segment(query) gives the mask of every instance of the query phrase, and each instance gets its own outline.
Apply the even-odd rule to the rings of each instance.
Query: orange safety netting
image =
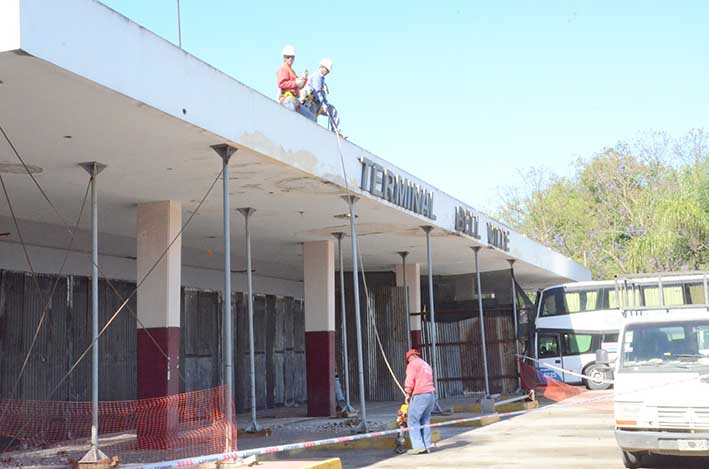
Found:
[[[226,421],[223,409],[224,387],[210,389],[163,397],[128,401],[99,401],[99,448],[109,456],[118,455],[123,458],[130,453],[135,453],[131,460],[142,461],[165,457],[181,458],[224,451],[226,440]],[[80,458],[90,437],[92,418],[92,402],[0,400],[0,452],[38,448],[61,447],[61,453]],[[236,419],[234,415],[232,430],[233,449],[236,449]]]
[[[520,371],[522,387],[527,391],[534,390],[537,395],[553,401],[558,402],[569,400],[569,403],[577,402],[580,406],[601,412],[613,412],[613,396],[612,391],[589,391],[582,385],[573,385],[565,383],[539,370],[534,366],[520,359]]]

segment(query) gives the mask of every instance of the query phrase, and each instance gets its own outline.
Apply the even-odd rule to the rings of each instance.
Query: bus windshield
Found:
[[[622,358],[621,369],[636,371],[651,367],[653,372],[660,371],[675,371],[696,370],[709,367],[709,320],[697,321],[637,324],[628,326],[624,333],[622,344]]]

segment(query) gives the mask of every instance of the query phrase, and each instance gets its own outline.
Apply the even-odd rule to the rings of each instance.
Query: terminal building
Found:
[[[404,353],[411,342],[431,360],[431,303],[437,315],[438,385],[442,397],[484,391],[479,303],[483,305],[491,393],[516,389],[513,315],[524,311],[523,292],[562,282],[590,280],[589,270],[490,217],[364,148],[293,112],[96,1],[4,0],[0,5],[0,170],[7,196],[0,198],[0,399],[90,401],[91,358],[81,361],[54,395],[50,394],[91,342],[91,204],[86,163],[105,165],[95,179],[97,199],[100,327],[104,326],[127,300],[99,340],[99,398],[103,401],[156,397],[214,387],[224,382],[223,310],[225,254],[231,261],[235,404],[240,411],[250,409],[246,238],[244,208],[254,209],[249,218],[252,258],[257,409],[305,405],[311,417],[335,414],[335,375],[348,376],[353,400],[359,394],[355,321],[361,320],[366,399],[398,400],[396,387],[384,364],[376,335],[400,380],[404,373]],[[230,252],[224,253],[222,160],[213,147],[235,149],[229,162]],[[360,276],[360,317],[356,318],[348,194],[359,198],[355,204]],[[345,301],[341,302],[339,245],[343,253]],[[40,330],[21,379],[15,383],[36,331]],[[343,302],[349,346],[344,350],[341,338]],[[482,294],[477,293],[475,251],[478,247]],[[45,321],[39,326],[47,297],[55,284]],[[433,281],[433,303],[428,285],[429,263]],[[430,230],[431,257],[428,261],[426,230]],[[484,165],[476,166],[477,177],[484,178]],[[344,354],[349,358],[349,370],[343,370]],[[520,297],[513,299],[513,278]],[[333,233],[345,233],[340,245]]]

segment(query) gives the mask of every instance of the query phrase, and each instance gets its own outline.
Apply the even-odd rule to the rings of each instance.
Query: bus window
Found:
[[[618,339],[618,333],[613,333],[615,334],[605,334],[603,338],[603,342],[606,343],[617,343]]]
[[[693,284],[687,284],[687,292],[688,304],[704,304],[705,302],[704,287],[703,283],[697,283]]]
[[[543,335],[539,335],[539,358],[543,358],[558,357],[560,356],[559,352],[558,337],[557,335],[545,335],[541,334]]]
[[[613,334],[604,334],[602,338],[601,348],[609,352],[613,353],[617,352],[618,344],[617,345],[619,334],[615,333]]]
[[[564,296],[565,296],[565,300],[567,313],[575,313],[581,311],[581,300],[580,296],[581,296],[579,292],[566,292]]]
[[[670,306],[681,305],[685,304],[684,300],[683,289],[681,285],[673,285],[671,286],[663,286],[664,306]],[[648,286],[642,288],[644,305],[650,307],[662,306],[658,286]]]
[[[669,286],[663,287],[665,305],[685,305],[683,290],[682,285],[675,285],[673,286]]]
[[[606,289],[607,298],[608,306],[609,309],[615,309],[619,308],[619,304],[617,298],[617,293],[615,289]]]
[[[549,290],[542,293],[542,299],[543,297],[541,316],[543,317],[550,316],[554,316],[560,314],[564,314],[557,308],[557,296],[560,289],[556,289],[552,290]]]
[[[590,353],[592,346],[592,335],[588,334],[576,334],[564,333],[562,336],[562,352],[564,356],[585,354],[586,353]]]

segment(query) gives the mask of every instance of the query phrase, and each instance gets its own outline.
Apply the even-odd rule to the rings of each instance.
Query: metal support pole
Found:
[[[251,242],[249,224],[249,218],[256,210],[247,206],[246,208],[239,208],[238,211],[244,216],[245,220],[246,251],[247,263],[247,282],[248,298],[247,302],[248,308],[249,340],[250,366],[249,375],[250,375],[251,421],[244,431],[248,433],[255,433],[261,431],[262,427],[257,423],[256,414],[256,390],[255,367],[254,327],[253,310],[253,298],[252,265]]]
[[[494,402],[492,402],[492,410],[489,406],[492,400],[490,396],[489,377],[488,370],[486,344],[486,337],[484,319],[483,301],[482,296],[480,273],[479,264],[479,252],[481,248],[478,246],[472,248],[474,252],[475,256],[476,281],[479,312],[479,317],[481,336],[481,346],[483,354],[483,365],[484,375],[485,395],[481,403],[483,413],[489,413],[494,412]]]
[[[663,282],[661,274],[658,274],[659,291],[660,305],[664,307],[665,305],[664,291]]]
[[[344,263],[342,245],[342,240],[344,236],[344,232],[337,232],[332,234],[337,239],[338,245],[338,256],[340,275],[341,320],[342,326],[342,353],[344,362],[343,371],[345,386],[345,405],[342,411],[346,413],[355,413],[350,401],[349,365],[348,352],[348,342],[346,316],[345,280],[344,277]]]
[[[230,219],[229,176],[229,159],[238,150],[227,144],[219,144],[211,147],[223,160],[223,225],[224,247],[224,290],[223,294],[224,308],[224,320],[225,382],[225,388],[224,413],[226,421],[225,452],[232,452],[233,444],[233,382],[233,337],[231,295],[231,266]]]
[[[360,418],[360,424],[356,431],[360,432],[368,432],[366,409],[366,405],[364,379],[364,370],[362,344],[362,339],[359,288],[359,278],[358,245],[355,220],[356,216],[354,207],[359,198],[355,196],[350,195],[342,197],[348,202],[352,243],[353,269],[353,290],[355,309],[355,316],[357,347],[358,371],[359,382]]]
[[[703,275],[704,296],[705,305],[709,307],[709,287],[708,282],[707,275],[705,272]]]
[[[406,280],[406,258],[410,252],[406,251],[401,251],[397,253],[402,257],[402,277],[403,283],[405,290],[405,300],[406,328],[407,350],[410,350],[412,347],[411,332],[410,321],[410,310],[409,293],[409,289]]]
[[[98,174],[104,170],[106,166],[97,162],[80,163],[81,167],[89,173],[91,182],[91,194],[92,214],[91,218],[92,226],[91,230],[92,242],[92,280],[91,284],[92,290],[91,300],[92,320],[92,386],[91,390],[92,402],[92,416],[90,449],[79,462],[86,464],[94,464],[102,460],[106,459],[106,455],[98,449],[99,418],[98,414],[99,390],[99,348],[98,344],[99,324],[99,310],[98,287],[99,280],[98,263],[98,196],[96,186]]]
[[[435,390],[434,397],[435,401],[434,408],[436,412],[442,412],[438,400],[438,372],[437,349],[437,331],[435,319],[433,280],[432,255],[430,232],[433,230],[433,226],[421,226],[426,235],[427,258],[428,268],[428,285],[429,303],[430,325],[431,348],[432,352],[431,354],[434,386]]]
[[[518,385],[517,392],[521,392],[521,376],[519,362],[520,351],[519,342],[519,332],[518,313],[516,289],[516,285],[514,273],[514,267],[515,260],[509,258],[511,280],[512,294],[513,318],[514,323],[515,345],[515,352],[516,358],[515,358],[517,378]]]

